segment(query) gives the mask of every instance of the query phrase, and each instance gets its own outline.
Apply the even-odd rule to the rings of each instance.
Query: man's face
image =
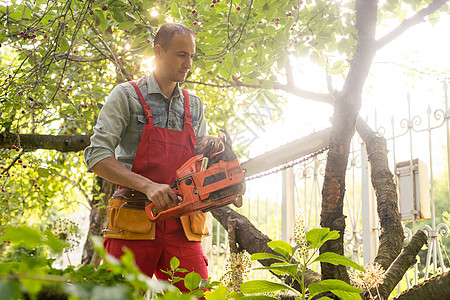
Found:
[[[174,82],[184,82],[185,79],[188,72],[192,66],[192,60],[195,53],[195,43],[193,37],[189,34],[175,34],[169,42],[166,50],[159,45],[155,45],[156,67],[158,69],[158,73],[166,80]]]

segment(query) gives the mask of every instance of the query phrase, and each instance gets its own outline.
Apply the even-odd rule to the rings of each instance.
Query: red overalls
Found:
[[[146,121],[131,170],[156,182],[170,185],[174,183],[176,170],[185,162],[195,154],[194,147],[197,143],[192,124],[192,117],[190,113],[189,98],[187,91],[183,89],[184,103],[184,122],[183,131],[174,130],[165,128],[155,127],[150,106],[146,103],[138,87],[134,82],[130,82],[136,91],[143,107]],[[199,273],[204,280],[208,277],[206,258],[203,253],[201,242],[188,241],[183,231],[180,219],[174,219],[156,223],[155,240],[129,240],[106,238],[104,244],[107,252],[118,258],[123,255],[124,246],[133,252],[137,266],[150,277],[155,274],[158,279],[166,280],[170,277],[160,270],[170,270],[170,261],[175,255],[180,261],[180,268]],[[175,284],[181,291],[188,291],[181,280]],[[183,278],[186,273],[179,273],[175,275]]]

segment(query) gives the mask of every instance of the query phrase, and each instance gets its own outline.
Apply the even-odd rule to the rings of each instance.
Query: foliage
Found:
[[[15,250],[14,255],[16,259],[12,260],[5,257],[0,260],[0,291],[3,299],[15,299],[26,296],[32,299],[46,295],[50,299],[63,298],[69,296],[73,299],[143,299],[145,291],[151,292],[152,299],[195,299],[206,295],[206,299],[225,299],[221,296],[227,290],[218,282],[211,282],[201,279],[200,275],[194,272],[187,273],[183,279],[174,275],[188,272],[179,268],[179,261],[176,257],[172,258],[170,263],[171,269],[165,272],[170,276],[169,282],[158,281],[148,277],[139,270],[134,263],[134,257],[130,251],[126,251],[120,261],[105,253],[100,240],[95,239],[96,249],[104,260],[103,264],[98,267],[88,265],[76,267],[70,266],[64,269],[57,269],[53,267],[54,259],[47,258],[46,251],[61,252],[65,243],[48,232],[42,233],[35,229],[24,226],[17,227],[9,226],[1,237],[2,242],[10,251]],[[183,280],[184,286],[192,292],[182,295],[173,284]],[[209,289],[205,293],[203,289]]]
[[[260,253],[253,254],[251,260],[274,259],[279,260],[279,263],[274,263],[268,267],[256,268],[271,271],[279,275],[290,275],[301,285],[301,293],[285,283],[277,283],[264,280],[256,280],[244,282],[241,286],[242,293],[247,294],[258,294],[283,290],[286,290],[306,300],[306,291],[308,289],[310,298],[318,294],[329,291],[338,296],[344,299],[360,299],[359,293],[364,291],[339,280],[330,279],[315,283],[310,284],[306,289],[305,284],[306,267],[316,262],[323,262],[332,264],[349,266],[358,270],[365,272],[363,268],[346,257],[333,253],[329,252],[316,256],[321,246],[327,241],[337,239],[340,234],[336,231],[331,231],[326,228],[312,229],[306,233],[305,237],[308,247],[303,251],[304,243],[301,243],[294,247],[283,241],[269,241],[268,246],[278,254]],[[298,263],[294,259],[297,251],[297,256],[299,259]],[[312,252],[310,256],[308,252]]]
[[[195,299],[203,296],[207,299],[226,299],[247,298],[232,288],[228,288],[220,282],[213,282],[201,279],[200,275],[194,272],[189,273],[185,270],[179,268],[181,262],[175,257],[170,260],[171,269],[166,272],[170,279],[166,283],[153,280],[140,272],[134,263],[134,257],[130,251],[126,251],[120,261],[105,253],[100,240],[94,239],[95,248],[104,260],[103,264],[97,268],[93,265],[89,265],[76,267],[70,266],[65,269],[58,269],[53,267],[54,258],[49,260],[47,252],[57,253],[63,251],[65,242],[60,240],[49,231],[42,233],[35,229],[24,226],[7,226],[1,238],[4,245],[11,250],[15,250],[15,260],[3,258],[0,262],[0,290],[5,299],[15,299],[25,295],[32,299],[38,296],[46,295],[55,298],[65,295],[77,299],[105,299],[106,294],[110,300],[119,299],[143,299],[144,291],[149,291],[152,299]],[[302,282],[297,273],[298,265],[294,264],[292,259],[298,247],[293,248],[288,244],[282,241],[272,241],[268,245],[282,256],[267,254],[253,254],[252,259],[276,258],[282,262],[263,269],[267,269],[279,274],[283,273],[292,275],[297,281]],[[343,282],[332,280],[309,285],[310,296],[330,289],[338,295],[350,294],[360,290],[352,287]],[[246,293],[277,291],[281,289],[293,289],[285,284],[260,281],[250,281],[242,283],[241,292]],[[319,247],[326,241],[337,237],[337,233],[322,229],[313,229],[307,233],[306,238],[309,245],[308,249],[316,253]],[[356,264],[343,257],[332,254],[322,255],[314,259],[310,257],[303,262],[307,265],[314,262],[321,261],[337,264],[341,263],[364,270]],[[190,293],[182,295],[173,284],[182,281]],[[178,277],[180,273],[187,273],[184,278]]]

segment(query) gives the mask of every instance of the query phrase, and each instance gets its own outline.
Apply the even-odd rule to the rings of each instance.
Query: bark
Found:
[[[0,135],[0,149],[10,149],[14,145],[20,148],[31,150],[43,149],[54,150],[62,152],[75,152],[83,150],[89,145],[90,135],[65,135],[61,136],[57,135],[23,134],[16,134],[8,132],[2,132]]]
[[[422,247],[427,241],[427,237],[424,231],[419,230],[414,235],[409,243],[404,249],[401,253],[392,264],[386,272],[386,276],[384,280],[384,283],[379,286],[378,289],[382,299],[388,299],[388,297],[392,291],[398,283],[403,277],[407,270],[417,262],[416,257]],[[439,298],[442,299],[447,299],[445,298]],[[376,291],[374,291],[376,295]]]
[[[90,205],[91,209],[89,221],[89,230],[87,238],[84,247],[81,262],[81,264],[86,265],[90,264],[98,266],[100,262],[100,258],[97,253],[92,247],[92,242],[89,236],[102,236],[102,231],[105,226],[107,210],[107,206],[110,198],[113,193],[115,188],[115,184],[107,181],[96,175],[97,184],[96,185],[97,189],[100,188],[100,190],[94,191],[94,196],[91,201]]]
[[[450,299],[450,270],[444,273],[431,278],[421,283],[402,293],[398,296],[392,299],[399,300],[420,300],[424,299],[431,300],[437,300]]]
[[[386,140],[371,130],[365,121],[358,117],[356,125],[357,130],[362,139],[365,143],[371,168],[371,180],[375,191],[377,202],[377,209],[380,221],[381,229],[381,234],[379,240],[378,254],[374,261],[380,264],[386,271],[391,264],[401,252],[404,235],[400,219],[400,215],[398,209],[398,200],[394,177],[389,168],[387,153]]]
[[[355,8],[356,12],[356,26],[358,33],[358,40],[356,50],[350,65],[350,69],[342,91],[336,94],[335,112],[332,121],[332,126],[329,149],[327,159],[322,196],[321,226],[339,231],[340,235],[339,239],[325,243],[320,249],[320,253],[331,252],[343,255],[344,251],[343,242],[345,226],[345,217],[343,213],[343,202],[345,191],[345,176],[351,140],[354,134],[356,120],[361,104],[361,92],[375,53],[374,46],[375,28],[377,17],[377,1],[357,0]],[[337,266],[327,263],[321,263],[322,279],[339,279],[349,282],[349,278],[345,266]]]
[[[236,223],[234,227],[235,231],[235,239],[239,246],[239,250],[246,250],[249,254],[258,253],[268,253],[277,254],[267,244],[271,239],[258,230],[248,219],[228,207],[221,207],[210,212],[227,231],[228,229],[229,220],[234,220]],[[320,281],[320,275],[313,271],[308,269],[305,275],[305,286],[307,287],[309,284]],[[270,266],[271,264],[280,261],[273,259],[268,259],[258,261],[264,266]],[[291,286],[301,292],[300,284],[296,282]],[[289,285],[293,282],[292,277],[288,277],[284,279]]]

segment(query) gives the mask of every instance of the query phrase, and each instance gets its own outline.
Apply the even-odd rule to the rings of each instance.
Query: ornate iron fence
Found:
[[[396,179],[398,186],[404,174],[401,168],[406,166],[406,180],[411,184],[400,186],[401,205],[412,205],[410,221],[402,221],[405,228],[405,243],[417,229],[426,230],[429,239],[426,254],[421,254],[422,260],[412,271],[408,272],[401,289],[417,283],[419,278],[427,278],[448,267],[450,263],[446,250],[450,249],[449,228],[442,220],[442,212],[450,210],[450,176],[450,115],[447,92],[447,83],[443,85],[443,97],[429,105],[425,113],[412,114],[414,102],[408,94],[406,101],[405,115],[393,116],[388,124],[381,126],[376,112],[371,123],[378,133],[386,138],[389,155],[390,168]],[[244,206],[236,210],[246,217],[260,230],[272,239],[282,239],[291,243],[293,235],[293,224],[296,211],[301,210],[304,215],[307,228],[319,227],[321,200],[321,193],[326,157],[326,153],[309,157],[300,163],[276,167],[279,172],[266,172],[264,176],[256,176],[247,182],[247,191],[244,197]],[[361,264],[366,264],[374,260],[378,246],[379,225],[374,194],[370,181],[370,169],[363,143],[359,137],[355,134],[347,170],[345,204],[345,214],[347,218],[345,241],[346,255]],[[206,244],[205,248],[210,260],[210,274],[216,280],[223,272],[228,254],[228,243],[226,231],[213,220],[213,235]],[[420,220],[424,214],[419,210],[421,201],[427,205],[431,214],[425,220]],[[420,181],[420,172],[428,176],[427,185],[423,186]],[[413,163],[417,161],[423,162],[421,171]],[[256,272],[251,272],[252,277],[264,276]],[[421,198],[428,194],[429,202]]]

